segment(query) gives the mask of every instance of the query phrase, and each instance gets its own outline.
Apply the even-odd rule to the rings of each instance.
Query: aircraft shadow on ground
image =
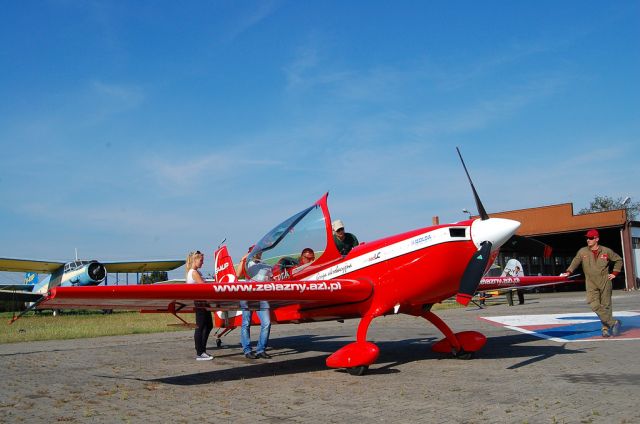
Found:
[[[272,360],[245,360],[238,349],[229,350],[221,349],[213,351],[216,359],[226,359],[239,360],[238,365],[204,372],[144,380],[173,385],[197,385],[218,382],[267,377],[277,375],[296,374],[326,370],[326,355],[334,352],[348,343],[340,336],[302,335],[272,339],[269,352],[272,356]],[[487,345],[478,353],[478,357],[485,359],[525,358],[522,361],[505,369],[515,369],[535,363],[557,355],[584,353],[580,350],[567,350],[564,345],[521,346],[521,344],[541,339],[524,334],[493,337],[489,338]],[[436,337],[406,339],[399,341],[381,341],[376,343],[380,349],[380,356],[367,372],[369,374],[391,374],[400,372],[399,366],[411,362],[449,359],[454,361],[450,356],[432,352],[430,347],[436,341]],[[297,355],[304,352],[323,352],[302,358],[286,359],[290,355]],[[342,369],[335,372],[347,372]]]
[[[524,343],[543,340],[538,337],[532,335],[522,334],[489,337],[486,346],[478,353],[483,359],[489,359],[525,358],[523,361],[505,368],[508,369],[516,369],[539,362],[557,355],[569,355],[585,353],[585,349],[567,349],[565,344],[559,345],[555,342],[550,342],[554,344],[536,345],[523,345]]]
[[[563,374],[558,377],[574,384],[580,383],[595,386],[611,386],[616,387],[622,385],[637,386],[640,379],[640,374],[623,374],[619,373],[615,374],[607,373],[587,373],[583,374]]]

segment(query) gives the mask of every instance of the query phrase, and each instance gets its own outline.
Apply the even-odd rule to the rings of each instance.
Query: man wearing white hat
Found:
[[[344,225],[342,221],[338,219],[332,222],[332,225],[334,241],[339,252],[344,256],[348,254],[352,248],[358,245],[359,243],[357,239],[353,234],[345,232]]]

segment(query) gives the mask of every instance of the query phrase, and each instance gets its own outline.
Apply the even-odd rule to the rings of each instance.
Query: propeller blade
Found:
[[[476,204],[478,213],[482,220],[486,220],[490,218],[489,217],[480,199],[474,186],[468,171],[458,147],[456,147],[457,152],[461,161],[466,174],[470,183]]]
[[[484,241],[481,245],[480,249],[473,255],[469,261],[461,279],[459,291],[456,297],[457,302],[465,306],[468,304],[475,293],[488,263],[491,253],[492,243],[488,241]]]

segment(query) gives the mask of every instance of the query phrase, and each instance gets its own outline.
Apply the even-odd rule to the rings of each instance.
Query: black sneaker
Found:
[[[609,329],[607,327],[603,327],[602,330],[602,337],[606,338],[610,337]]]
[[[621,322],[618,320],[616,320],[614,324],[610,328],[611,332],[611,336],[615,336],[613,337],[619,336],[620,332]]]
[[[250,359],[256,359],[258,356],[252,351],[244,354],[245,358]]]
[[[266,359],[270,359],[272,358],[271,355],[270,355],[263,351],[263,352],[258,353],[256,356],[257,358]]]

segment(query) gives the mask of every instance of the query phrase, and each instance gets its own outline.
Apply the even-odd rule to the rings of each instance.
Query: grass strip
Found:
[[[14,314],[10,313],[0,313],[0,343],[6,343],[100,337],[104,336],[121,335],[193,330],[184,327],[168,325],[180,323],[176,318],[168,314],[142,314],[138,312],[114,312],[110,314],[104,314],[100,312],[69,312],[54,316],[50,313],[43,312],[41,313],[29,313],[10,325],[8,324]],[[194,322],[194,314],[181,314],[182,318],[189,322]]]

